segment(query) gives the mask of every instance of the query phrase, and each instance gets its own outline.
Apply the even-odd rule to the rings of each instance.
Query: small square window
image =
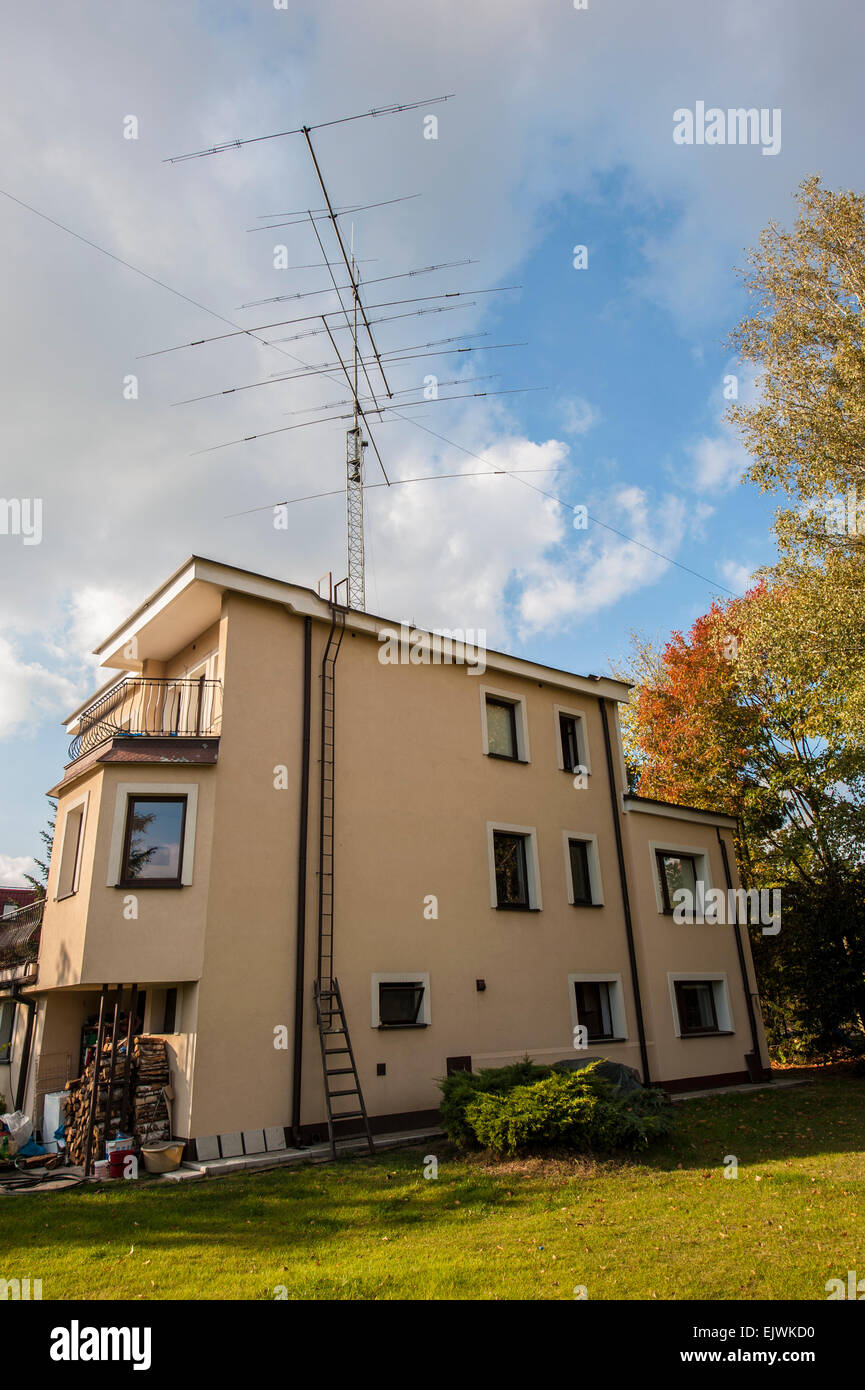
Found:
[[[719,1028],[714,993],[714,987],[712,981],[690,981],[676,980],[675,989],[681,1035],[692,1035],[718,1032]]]
[[[672,913],[674,909],[673,895],[678,890],[686,889],[690,894],[693,910],[696,910],[697,878],[696,858],[694,854],[657,851],[657,858],[665,912]]]
[[[381,1028],[415,1026],[419,1024],[424,995],[424,984],[418,981],[379,982],[379,1020]]]
[[[593,904],[591,885],[591,878],[589,860],[589,853],[590,847],[587,841],[570,839],[568,843],[569,851],[574,905],[588,906]]]
[[[127,813],[120,880],[121,886],[154,886],[179,887],[181,883],[187,798],[149,795],[133,795],[128,798]]]
[[[519,755],[518,746],[516,716],[516,708],[513,703],[486,697],[487,739],[488,752],[491,756],[517,760]]]
[[[583,764],[580,754],[579,720],[574,716],[562,713],[559,717],[562,763],[564,770],[572,773]]]
[[[576,1003],[578,1022],[586,1027],[589,1041],[600,1041],[612,1039],[613,1033],[610,983],[605,981],[576,981],[575,986]]]
[[[497,907],[502,908],[526,908],[530,907],[526,842],[528,836],[503,831],[493,831],[493,840]]]

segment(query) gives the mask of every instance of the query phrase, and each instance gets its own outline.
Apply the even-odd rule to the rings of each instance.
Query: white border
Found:
[[[193,881],[194,848],[199,787],[197,783],[182,783],[124,782],[117,785],[106,883],[108,887],[115,887],[119,884],[128,799],[129,795],[186,796],[187,800],[184,834],[183,860],[181,870],[181,884],[188,887]]]
[[[526,862],[528,882],[529,910],[542,910],[543,906],[540,879],[537,834],[535,827],[488,821],[486,827],[490,884],[491,906],[498,910],[493,836],[495,831],[525,835],[529,842]],[[519,911],[524,909],[507,907],[501,910]]]
[[[483,753],[489,756],[486,702],[487,696],[515,706],[515,719],[518,761],[530,762],[530,751],[527,714],[525,696],[515,695],[512,691],[508,691],[486,685],[479,687],[479,694],[481,705],[481,732]],[[507,761],[509,760],[500,756],[498,760]]]
[[[573,840],[581,841],[589,845],[588,862],[592,906],[604,906],[604,900],[598,846],[598,835],[590,833],[565,830],[562,832],[565,863],[565,870],[568,901],[570,905],[587,906],[583,904],[575,904],[571,863],[568,843]]]
[[[431,1024],[430,981],[429,972],[404,972],[376,972],[371,974],[371,1027],[379,1029],[381,1025],[380,1014],[379,983],[405,983],[417,982],[423,984],[424,988],[421,1010],[418,1023],[427,1025]],[[388,1025],[387,1030],[396,1029],[400,1025]],[[402,1025],[407,1028],[412,1025]]]
[[[607,983],[616,987],[610,991],[610,1007],[614,1036],[613,1040],[603,1039],[589,1040],[590,1045],[604,1046],[616,1041],[628,1041],[627,1023],[621,973],[617,972],[593,973],[578,972],[568,974],[568,988],[572,1023],[572,1027],[578,1026],[579,1020],[574,987],[576,983]]]
[[[717,1036],[736,1032],[729,992],[726,972],[696,972],[675,971],[667,973],[675,1036],[682,1038],[675,988],[675,981],[688,981],[709,983],[713,985],[713,991],[718,1028],[718,1033],[690,1033],[684,1035],[686,1039]]]

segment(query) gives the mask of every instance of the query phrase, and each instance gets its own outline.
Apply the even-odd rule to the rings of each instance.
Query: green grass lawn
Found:
[[[47,1194],[25,1193],[0,1198],[0,1276],[42,1278],[44,1299],[273,1299],[279,1285],[290,1299],[574,1299],[575,1286],[585,1286],[589,1299],[826,1299],[825,1281],[855,1268],[865,1278],[865,1081],[832,1077],[796,1088],[721,1096],[681,1105],[673,1138],[641,1160],[531,1159],[500,1163],[454,1153],[443,1141],[382,1155],[180,1185],[122,1182]],[[438,1155],[438,1178],[424,1178],[424,1157]],[[738,1158],[738,1178],[724,1178],[724,1158]]]

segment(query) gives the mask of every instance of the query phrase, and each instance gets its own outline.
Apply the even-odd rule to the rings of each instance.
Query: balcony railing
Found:
[[[71,762],[113,737],[214,737],[220,732],[222,709],[222,682],[214,679],[137,678],[130,677],[98,699],[79,716],[79,728],[70,745],[69,756]]]
[[[0,919],[0,969],[9,968],[36,960],[38,955],[45,899],[41,898],[18,909],[14,913]]]

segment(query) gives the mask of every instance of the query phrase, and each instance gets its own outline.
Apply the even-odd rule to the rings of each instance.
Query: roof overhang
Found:
[[[166,661],[220,619],[224,593],[235,592],[280,604],[298,615],[329,623],[332,615],[331,603],[310,589],[202,557],[192,556],[94,650],[104,667],[120,672],[140,673],[145,660]],[[611,677],[581,676],[503,653],[486,650],[484,656],[487,667],[510,675],[526,677],[571,690],[576,689],[619,702],[628,699],[629,684]],[[345,617],[348,629],[374,637],[384,630],[400,632],[400,622],[349,609]],[[68,725],[92,700],[93,696],[63,721]],[[411,631],[435,641],[435,635],[413,627]],[[469,661],[473,650],[470,644],[465,649]],[[458,653],[461,644],[454,642],[454,652]]]

